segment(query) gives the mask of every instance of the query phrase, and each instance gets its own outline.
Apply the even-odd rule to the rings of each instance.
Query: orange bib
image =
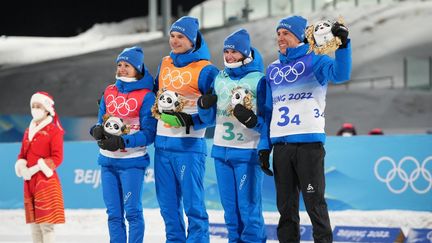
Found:
[[[179,68],[174,66],[171,57],[168,56],[163,59],[160,69],[159,76],[159,90],[165,88],[169,90],[173,91],[180,95],[185,101],[184,108],[183,112],[189,113],[189,114],[197,112],[196,104],[197,100],[201,95],[198,85],[198,81],[200,73],[203,68],[211,63],[206,60],[202,60],[197,62],[193,62],[188,65],[184,67]]]
[[[163,58],[160,68],[158,77],[159,85],[159,90],[166,89],[177,93],[182,98],[184,105],[182,112],[190,114],[195,114],[198,112],[197,103],[198,98],[202,95],[199,89],[198,84],[199,75],[204,67],[211,64],[208,60],[202,60],[190,63],[190,64],[184,67],[178,67],[174,66],[171,57],[168,56]],[[157,134],[160,135],[172,137],[204,137],[205,129],[195,131],[191,126],[190,134],[186,134],[184,127],[176,128],[163,125],[159,120],[157,130]]]

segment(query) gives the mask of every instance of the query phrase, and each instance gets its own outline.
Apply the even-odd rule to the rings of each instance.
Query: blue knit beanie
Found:
[[[233,33],[227,37],[224,41],[224,51],[227,49],[232,49],[237,51],[241,53],[244,57],[248,57],[249,56],[251,51],[250,42],[250,38],[248,32],[244,29],[239,29],[239,30]]]
[[[306,19],[300,16],[292,16],[285,18],[281,19],[277,27],[276,31],[282,28],[286,29],[296,36],[299,41],[301,42],[304,40],[305,36],[305,31],[307,23]]]
[[[174,31],[181,33],[187,37],[192,43],[195,47],[197,35],[199,27],[199,23],[197,18],[192,17],[188,16],[184,16],[182,17],[172,24],[170,31],[170,33]]]
[[[117,63],[121,61],[124,61],[132,65],[139,73],[143,74],[144,58],[144,54],[142,48],[141,48],[137,46],[133,46],[135,47],[126,48],[120,53],[116,60],[116,64]]]

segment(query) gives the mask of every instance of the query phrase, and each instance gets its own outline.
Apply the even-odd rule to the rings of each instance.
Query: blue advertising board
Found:
[[[432,241],[432,228],[428,229],[418,229],[414,228],[409,230],[408,235],[406,239],[406,243],[431,243]]]
[[[390,243],[396,242],[403,243],[405,238],[401,229],[399,228],[374,227],[369,227],[347,226],[336,226],[333,232],[333,238],[334,242],[372,242],[383,243],[387,242]]]
[[[327,153],[325,161],[326,171],[326,197],[331,209],[335,210],[340,209],[378,210],[391,209],[432,211],[432,135],[400,135],[398,136],[358,136],[346,138],[342,137],[329,137],[325,146]]]

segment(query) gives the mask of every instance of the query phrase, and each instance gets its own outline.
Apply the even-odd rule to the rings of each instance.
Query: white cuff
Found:
[[[45,175],[45,176],[49,178],[50,177],[53,175],[53,170],[50,168],[49,168],[44,159],[40,158],[39,160],[38,158],[38,164],[40,168],[40,169]]]
[[[37,164],[33,166],[28,168],[28,175],[29,173],[28,177],[30,178],[24,180],[30,180],[33,175],[40,171],[40,167],[39,164]]]
[[[15,164],[15,172],[17,176],[18,177],[22,177],[22,175],[21,170],[25,168],[26,169],[27,169],[26,164],[27,166],[27,160],[23,159],[18,159]]]

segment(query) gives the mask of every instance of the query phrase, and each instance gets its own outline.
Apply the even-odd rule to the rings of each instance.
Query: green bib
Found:
[[[229,113],[234,107],[236,105],[231,102],[242,101],[242,99],[238,100],[236,98],[236,93],[246,94],[250,98],[248,104],[252,106],[251,109],[256,115],[257,111],[256,97],[257,93],[257,86],[264,74],[259,72],[253,72],[249,73],[240,80],[233,80],[222,70],[215,79],[214,89],[218,97],[217,106],[216,125],[214,139],[214,144],[219,146],[250,149],[255,149],[259,141],[260,134],[252,129],[248,129],[233,116]]]

